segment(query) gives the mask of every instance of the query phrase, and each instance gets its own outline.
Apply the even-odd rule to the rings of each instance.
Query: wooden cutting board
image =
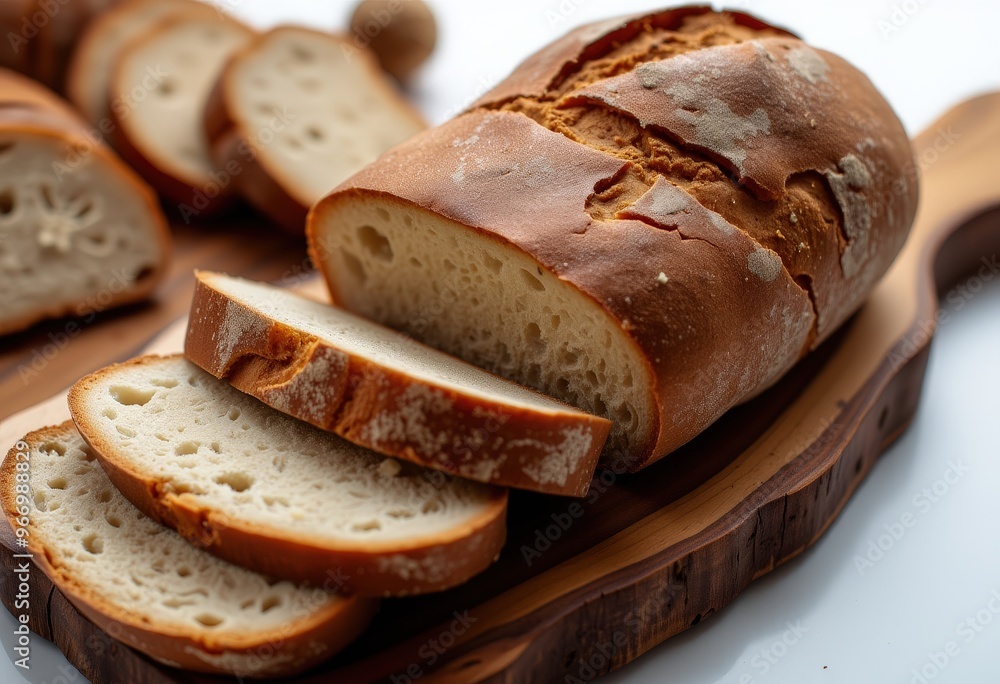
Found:
[[[386,602],[370,630],[344,654],[294,682],[517,682],[584,681],[616,668],[726,606],[753,580],[801,552],[820,538],[883,451],[911,421],[918,401],[937,309],[937,293],[971,272],[992,273],[1000,247],[1000,184],[994,179],[994,160],[1000,156],[1000,94],[975,99],[954,109],[915,140],[923,174],[922,204],[915,229],[905,249],[862,311],[839,333],[768,393],[726,415],[708,432],[670,458],[634,476],[600,475],[586,499],[575,501],[516,492],[511,497],[508,542],[498,564],[466,585],[438,595]],[[296,275],[301,267],[301,245],[282,245],[255,229],[249,234],[231,228],[202,237],[182,230],[179,263],[157,306],[104,318],[76,336],[25,386],[16,371],[60,324],[7,343],[0,357],[2,414],[52,398],[0,424],[0,441],[7,445],[32,428],[66,419],[62,390],[83,373],[145,351],[179,351],[184,321],[166,325],[182,314],[190,294],[192,265],[272,279]],[[39,571],[31,574],[32,630],[57,644],[80,671],[94,682],[164,683],[236,681],[194,675],[161,666],[108,637],[81,616]],[[10,553],[0,553],[0,597],[10,610],[16,593]],[[11,548],[9,527],[0,541]],[[321,294],[314,281],[305,289]]]

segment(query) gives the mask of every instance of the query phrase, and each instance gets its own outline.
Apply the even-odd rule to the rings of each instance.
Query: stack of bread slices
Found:
[[[348,43],[342,36],[288,25],[261,34],[214,5],[193,0],[124,0],[94,19],[78,41],[66,81],[67,96],[98,130],[105,132],[116,148],[189,222],[226,209],[240,196],[287,230],[302,234],[307,210],[327,192],[386,150],[425,128],[423,120],[398,92],[373,55]]]
[[[496,561],[504,541],[508,486],[577,497],[586,494],[611,423],[507,381],[367,320],[276,287],[219,274],[199,272],[183,356],[147,356],[106,368],[80,380],[68,394],[72,421],[30,433],[10,451],[0,471],[3,508],[12,524],[27,520],[31,550],[43,571],[86,617],[159,662],[189,670],[249,677],[288,677],[331,656],[363,631],[381,599],[440,591],[466,581]]]

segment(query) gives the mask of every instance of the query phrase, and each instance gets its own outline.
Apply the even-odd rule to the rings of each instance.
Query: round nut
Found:
[[[376,55],[386,71],[402,82],[407,80],[418,67],[425,62],[432,52],[436,43],[437,27],[433,14],[423,0],[363,0],[354,11],[351,21],[351,30],[355,40],[367,45]]]

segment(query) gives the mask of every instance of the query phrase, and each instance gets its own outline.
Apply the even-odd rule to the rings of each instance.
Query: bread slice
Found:
[[[221,14],[211,18],[185,14],[174,16],[134,39],[121,53],[115,65],[109,91],[110,99],[135,105],[114,107],[112,113],[115,143],[122,155],[167,198],[177,204],[184,220],[223,209],[234,197],[233,172],[222,172],[211,159],[203,124],[203,115],[209,95],[227,59],[252,39],[254,30]]]
[[[139,509],[220,557],[270,576],[322,586],[334,576],[351,590],[364,595],[402,595],[440,590],[460,583],[489,566],[501,549],[505,533],[506,490],[481,485],[389,460],[279,413],[178,357],[145,357],[100,371],[81,380],[70,391],[69,402],[74,421],[103,464],[113,482]]]
[[[562,495],[581,496],[586,494],[611,423],[515,384],[355,315],[272,286],[214,273],[199,272],[184,352],[197,365],[275,408],[380,453],[483,482]]]
[[[291,232],[302,233],[307,210],[327,192],[389,148],[425,128],[423,120],[394,87],[369,51],[358,48],[339,36],[287,25],[260,36],[233,58],[227,66],[206,111],[206,124],[217,164],[236,163],[243,171],[236,180],[245,199]]]
[[[109,93],[114,67],[121,52],[132,40],[166,19],[179,13],[197,13],[206,19],[218,19],[218,9],[196,0],[131,0],[121,3],[94,19],[79,39],[71,60],[66,81],[66,96],[92,124],[100,128],[111,123],[111,100]]]
[[[0,469],[0,491],[4,512],[15,530],[25,529],[32,560],[86,618],[120,641],[163,664],[201,672],[227,674],[243,677],[286,677],[306,669],[334,654],[361,633],[376,610],[375,600],[338,594],[334,585],[328,591],[272,581],[263,576],[219,560],[146,517],[115,489],[71,421],[29,434],[10,450]]]
[[[108,148],[90,138],[85,125],[62,99],[35,83],[10,72],[0,71],[0,334],[21,330],[49,317],[87,314],[146,298],[164,275],[169,257],[169,232],[155,194]]]

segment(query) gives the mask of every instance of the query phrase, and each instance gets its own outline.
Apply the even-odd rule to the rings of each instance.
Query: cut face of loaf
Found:
[[[234,386],[278,409],[375,451],[483,482],[563,495],[585,495],[611,423],[500,378],[370,321],[269,285],[203,272],[199,274],[185,346],[186,357],[217,377],[227,377]]]
[[[220,166],[231,161],[249,169],[238,178],[245,198],[287,229],[301,234],[307,210],[327,192],[386,150],[425,128],[422,119],[395,89],[370,54],[333,35],[296,27],[280,27],[260,37],[229,62],[206,114],[206,123]]]
[[[238,22],[218,14],[213,18],[186,15],[173,17],[134,39],[122,52],[116,64],[109,91],[111,99],[134,104],[114,108],[115,140],[122,154],[165,196],[178,204],[184,218],[223,207],[232,197],[233,189],[230,182],[220,175],[212,159],[202,123],[204,110],[210,93],[227,59],[252,39],[254,32]]]
[[[0,334],[20,330],[46,318],[100,311],[147,296],[163,275],[170,250],[166,223],[154,194],[111,151],[87,138],[84,127],[53,94],[11,74],[1,74],[0,78],[6,97],[0,96],[7,106],[0,109]]]
[[[98,16],[85,30],[75,49],[67,78],[66,96],[95,127],[111,121],[111,100],[109,96],[111,81],[119,55],[129,42],[171,16],[194,13],[209,20],[219,18],[218,9],[196,0],[132,0],[122,3]]]
[[[233,388],[180,357],[146,357],[87,376],[71,390],[69,401],[74,420],[119,489],[140,509],[220,557],[271,576],[323,586],[333,576],[348,589],[366,595],[402,595],[440,590],[461,583],[490,565],[502,547],[505,531],[506,490],[484,486],[387,459],[284,415]]]
[[[335,304],[406,332],[429,344],[615,421],[604,459],[617,469],[638,470],[685,444],[733,406],[767,389],[855,312],[902,246],[916,210],[917,182],[908,138],[892,110],[868,80],[850,65],[752,17],[692,6],[583,27],[537,53],[468,112],[400,145],[351,178],[313,208],[307,230],[313,257],[327,278]]]
[[[215,558],[145,516],[117,491],[71,422],[29,434],[10,451],[0,471],[4,512],[16,530],[22,517],[29,520],[29,550],[40,568],[85,617],[122,642],[161,663],[190,670],[252,678],[286,676],[302,671],[333,655],[362,631],[377,607],[371,599],[350,598],[320,589],[301,588],[287,582],[278,582]]]

